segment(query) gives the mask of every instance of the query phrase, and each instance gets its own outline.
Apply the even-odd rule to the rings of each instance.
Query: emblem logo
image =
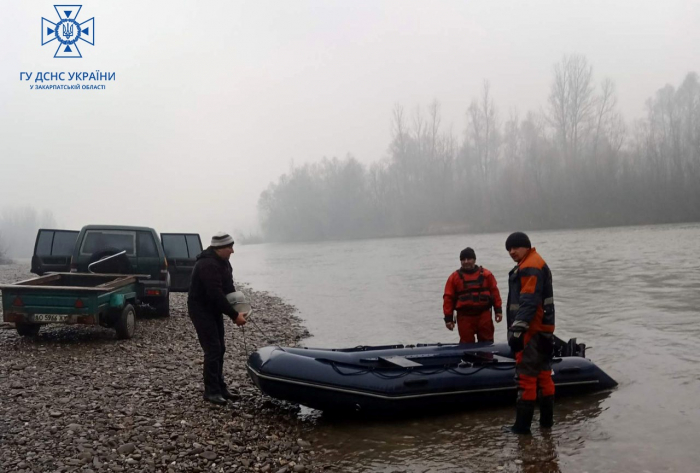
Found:
[[[94,17],[78,24],[77,17],[83,5],[53,5],[58,15],[59,21],[55,23],[42,17],[42,46],[51,42],[57,39],[58,47],[53,58],[83,58],[78,48],[78,40],[82,40],[91,45],[94,45]]]

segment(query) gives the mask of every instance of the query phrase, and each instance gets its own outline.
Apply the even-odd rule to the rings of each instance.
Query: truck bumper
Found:
[[[161,298],[168,297],[169,291],[167,282],[163,281],[156,281],[144,280],[139,282],[141,283],[140,298]]]

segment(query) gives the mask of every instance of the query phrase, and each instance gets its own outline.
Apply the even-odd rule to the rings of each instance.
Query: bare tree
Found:
[[[390,151],[391,161],[396,170],[397,176],[397,191],[402,195],[404,191],[403,184],[409,180],[409,172],[408,153],[410,138],[408,131],[404,110],[401,105],[395,103],[392,113],[391,127],[392,129],[392,141],[390,145]]]
[[[397,152],[403,152],[405,149],[407,134],[403,107],[399,104],[395,104],[392,113],[392,135],[393,139],[392,144],[392,148]]]
[[[435,159],[437,152],[439,133],[441,122],[441,107],[436,98],[428,107],[429,119],[429,130],[428,128],[429,137],[430,157],[431,161]]]
[[[495,105],[490,93],[490,83],[484,80],[481,96],[479,100],[473,99],[468,110],[469,130],[468,135],[475,154],[474,155],[478,163],[479,176],[484,182],[488,182],[491,177],[491,173],[493,164],[497,158],[499,143],[497,113]]]
[[[677,91],[677,100],[680,111],[682,125],[681,136],[681,145],[684,162],[691,174],[697,177],[700,172],[700,79],[696,73],[689,73]]]
[[[504,149],[503,151],[506,165],[511,167],[515,166],[519,163],[521,156],[522,139],[521,135],[519,115],[517,109],[511,109],[509,117],[504,126],[504,136],[503,143]]]
[[[588,129],[595,107],[595,102],[592,69],[584,55],[574,54],[569,56],[565,56],[554,67],[554,80],[550,89],[549,104],[549,121],[554,128],[561,148],[567,161],[574,162],[578,159],[582,145],[583,139]]]
[[[596,103],[595,124],[592,141],[593,149],[592,154],[594,158],[598,158],[598,152],[602,141],[606,142],[610,151],[615,155],[620,149],[624,141],[626,126],[625,128],[624,120],[621,115],[617,110],[617,103],[616,88],[614,83],[611,79],[607,78],[601,83],[601,94],[597,99]]]
[[[648,121],[648,135],[646,139],[646,151],[660,177],[665,180],[680,176],[682,171],[682,165],[680,149],[680,140],[681,132],[680,113],[676,105],[675,95],[677,90],[670,84],[657,91],[656,96],[647,101]]]

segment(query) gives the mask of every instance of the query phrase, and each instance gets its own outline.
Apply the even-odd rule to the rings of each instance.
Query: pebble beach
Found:
[[[0,469],[4,472],[225,472],[299,472],[336,471],[333,465],[323,463],[323,454],[305,439],[305,429],[313,428],[299,419],[298,407],[276,401],[264,396],[249,379],[245,369],[246,356],[254,349],[271,344],[293,346],[308,335],[292,307],[274,295],[242,286],[255,308],[252,320],[243,331],[227,321],[227,345],[225,375],[230,387],[238,390],[241,399],[223,407],[211,405],[202,399],[202,353],[186,310],[186,294],[171,294],[171,317],[157,318],[145,312],[138,317],[135,336],[128,340],[118,340],[113,330],[95,327],[54,325],[43,326],[37,338],[20,337],[11,324],[0,324]],[[0,265],[0,283],[6,284],[33,277],[26,264]]]

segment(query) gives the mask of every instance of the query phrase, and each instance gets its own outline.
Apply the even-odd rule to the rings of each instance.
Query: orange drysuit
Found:
[[[491,307],[498,314],[502,313],[502,302],[495,277],[489,270],[476,265],[472,271],[467,271],[461,268],[451,274],[445,285],[443,309],[445,323],[453,321],[453,312],[457,311],[457,324],[460,337],[460,343],[475,343],[475,334],[478,341],[494,341],[494,327],[491,315]]]

